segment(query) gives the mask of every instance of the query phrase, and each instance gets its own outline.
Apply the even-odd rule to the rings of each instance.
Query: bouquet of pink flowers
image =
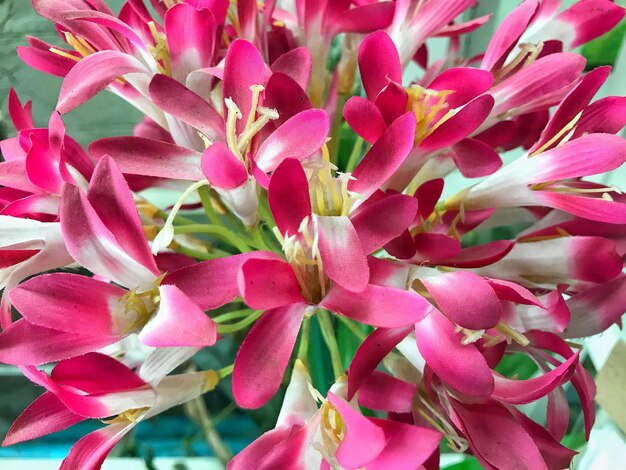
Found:
[[[1,307],[0,362],[19,366],[24,375],[45,390],[12,425],[3,445],[34,439],[92,418],[105,424],[77,442],[63,463],[63,469],[98,469],[115,444],[140,422],[211,391],[222,381],[231,382],[234,401],[242,409],[258,409],[279,393],[285,393],[276,424],[231,460],[230,469],[439,469],[440,441],[456,452],[472,454],[487,469],[564,469],[576,453],[561,444],[570,420],[564,386],[571,384],[580,399],[587,437],[594,422],[594,380],[579,361],[580,345],[569,340],[597,334],[619,320],[626,308],[626,198],[617,188],[582,179],[614,170],[626,161],[626,140],[616,135],[626,123],[626,97],[593,98],[611,72],[607,66],[585,72],[585,58],[571,50],[613,29],[625,12],[610,0],[582,0],[563,11],[558,0],[525,0],[506,17],[482,54],[465,58],[460,45],[464,35],[481,27],[490,16],[458,20],[476,0],[264,0],[128,0],[116,17],[104,0],[33,0],[33,9],[53,23],[66,47],[57,47],[32,37],[17,53],[31,67],[64,80],[47,128],[34,127],[30,104],[9,93],[9,113],[18,135],[0,142],[0,269]],[[66,133],[62,116],[104,90],[117,94],[146,115],[131,136],[100,138],[84,149]],[[225,340],[237,345],[236,357],[212,370],[190,370],[192,356]],[[511,357],[525,357],[538,371],[524,379],[501,366]],[[448,53],[440,60],[428,60],[427,38],[448,37]],[[518,406],[548,397],[542,424],[526,416]],[[158,207],[150,197],[156,187],[179,191],[177,200]],[[458,171],[467,180],[461,191],[449,191],[444,178]],[[515,149],[517,158],[504,165],[500,154]],[[329,382],[310,378],[332,370]],[[37,366],[55,363],[50,374]]]

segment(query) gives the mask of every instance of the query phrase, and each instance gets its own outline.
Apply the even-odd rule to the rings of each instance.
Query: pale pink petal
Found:
[[[288,120],[271,134],[260,146],[255,157],[256,165],[267,174],[276,169],[281,162],[288,158],[303,160],[311,156],[320,150],[327,137],[329,128],[329,118],[325,111],[320,109],[311,109],[300,112]]]
[[[325,273],[332,280],[346,289],[353,292],[361,292],[366,286],[369,279],[369,268],[367,263],[366,254],[362,246],[358,235],[350,219],[346,216],[315,216],[318,234],[318,245]]]
[[[272,175],[268,190],[268,199],[270,207],[278,228],[283,235],[293,236],[297,234],[303,220],[311,215],[311,205],[308,181],[301,163],[294,159],[288,158],[281,163]]]
[[[328,392],[328,401],[335,407],[341,418],[345,427],[345,434],[336,452],[337,461],[344,467],[351,468],[358,468],[366,465],[377,457],[386,445],[385,433],[381,428],[365,417],[361,413],[350,406],[347,402],[340,398],[332,392]]]
[[[201,154],[193,150],[178,146],[165,142],[139,137],[127,137],[123,136],[99,139],[89,145],[89,152],[97,161],[107,155],[114,159],[122,173],[129,174],[198,181],[204,178],[200,166]]]
[[[416,119],[414,113],[406,113],[395,120],[375,143],[352,173],[354,180],[349,180],[348,190],[358,193],[365,199],[375,192],[400,166],[404,161],[413,147],[413,143],[415,135]]]
[[[306,308],[305,304],[300,303],[269,310],[260,317],[247,335],[240,348],[236,358],[232,377],[234,397],[238,405],[243,408],[258,408],[267,402],[279,389],[285,369],[289,361]]]
[[[474,344],[461,344],[462,334],[456,331],[453,324],[437,311],[433,311],[415,326],[417,345],[426,362],[432,369],[447,385],[464,394],[471,396],[487,396],[492,393],[494,386],[494,379],[491,371],[485,359]]]
[[[235,156],[226,145],[220,142],[215,142],[206,149],[202,155],[201,166],[203,173],[211,185],[220,189],[233,189],[238,187],[245,183],[248,179],[248,173],[246,168],[242,161]]]
[[[159,289],[159,306],[157,310],[148,322],[142,329],[138,337],[144,345],[156,347],[200,347],[213,345],[217,339],[217,326],[214,321],[179,289],[173,285],[161,285]]]
[[[359,47],[358,55],[359,69],[366,94],[372,102],[383,88],[391,81],[402,84],[402,70],[397,49],[393,41],[385,31],[377,31],[365,37]]]
[[[62,85],[56,109],[60,114],[65,114],[96,95],[117,79],[127,74],[149,74],[144,65],[132,56],[115,50],[104,50],[88,56],[82,59],[69,71]]]
[[[369,325],[386,328],[395,328],[409,325],[422,320],[427,313],[430,305],[423,297],[409,291],[393,288],[374,285],[369,285],[357,295],[335,284],[320,304],[324,308]]]
[[[292,267],[283,260],[257,259],[252,258],[242,263],[238,278],[239,289],[243,298],[247,305],[254,309],[269,309],[305,301],[301,293]]]

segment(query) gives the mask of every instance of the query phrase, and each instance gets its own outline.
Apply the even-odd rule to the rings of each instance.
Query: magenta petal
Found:
[[[141,137],[127,137],[123,136],[99,139],[89,145],[89,152],[97,161],[107,155],[111,156],[116,162],[121,171],[125,174],[129,174],[198,181],[204,178],[199,164],[201,155],[196,151],[164,142]]]
[[[69,71],[62,85],[56,109],[59,113],[64,114],[70,111],[97,94],[117,79],[127,74],[138,73],[149,74],[141,62],[129,55],[115,50],[106,50],[97,52],[82,59]]]
[[[30,279],[11,290],[10,295],[11,302],[27,321],[33,324],[61,331],[80,334],[87,331],[91,335],[120,335],[127,325],[115,325],[116,306],[120,311],[123,307],[120,302],[121,297],[127,293],[124,289],[89,277],[66,273],[53,273],[40,275]],[[43,304],[46,308],[42,309]]]
[[[609,96],[596,101],[590,104],[584,111],[575,129],[574,138],[576,138],[587,133],[608,133],[617,134],[626,124],[626,97],[621,97]]]
[[[59,162],[54,157],[50,150],[49,145],[39,140],[35,135],[31,135],[31,145],[24,163],[27,172],[28,180],[35,185],[52,194],[60,194],[63,183],[59,170]]]
[[[300,425],[277,427],[266,432],[237,454],[228,464],[228,470],[249,470],[253,468],[257,470],[270,470],[283,467],[295,470],[305,470],[302,462],[306,448],[308,427]]]
[[[403,381],[385,373],[374,370],[363,382],[358,391],[358,399],[359,405],[373,410],[400,413],[411,413],[414,409],[414,402],[417,391],[417,387],[415,384]]]
[[[160,347],[200,347],[213,345],[217,339],[217,324],[209,317],[179,289],[173,285],[162,285],[159,289],[160,301],[158,309],[139,334],[140,341],[147,346]]]
[[[318,245],[325,273],[329,278],[348,290],[354,292],[360,292],[365,288],[369,280],[369,269],[366,256],[356,231],[350,219],[346,216],[316,216],[318,236]]]
[[[385,121],[378,107],[370,101],[358,96],[352,96],[345,104],[343,110],[343,116],[350,126],[355,132],[369,143],[372,144],[382,135],[386,127]]]
[[[152,79],[149,86],[150,97],[159,108],[200,131],[212,141],[221,140],[224,136],[224,120],[214,108],[201,97],[171,77],[157,73]]]
[[[432,152],[457,143],[478,129],[490,113],[494,105],[494,99],[489,95],[481,95],[468,103],[459,110],[451,117],[438,126],[434,131],[419,144],[419,148],[425,152]]]
[[[363,323],[382,328],[395,328],[409,325],[422,320],[430,307],[430,304],[422,297],[414,293],[404,290],[388,287],[373,285],[369,285],[357,295],[335,284],[322,301],[320,305],[325,308]]]
[[[572,40],[567,46],[571,49],[586,43],[607,32],[619,23],[624,16],[625,12],[624,8],[610,1],[604,0],[588,0],[582,3],[578,2],[562,12],[556,17],[556,22],[568,24],[575,34],[572,39],[571,34],[567,27],[562,29],[568,33],[567,40]],[[557,38],[565,40],[567,38]]]
[[[20,319],[12,324],[0,334],[0,362],[16,365],[38,365],[64,359],[93,351],[114,343],[119,340],[119,336],[105,336],[99,335],[91,336],[69,333],[38,326],[29,323],[24,319]]]
[[[280,386],[285,370],[290,358],[305,313],[306,305],[301,303],[286,306],[267,311],[259,318],[250,331],[243,342],[236,357],[232,376],[233,392],[236,401],[239,406],[245,408],[258,408],[267,402],[276,392]]]
[[[466,67],[455,67],[444,71],[437,76],[426,88],[430,90],[443,91],[449,90],[454,92],[446,97],[446,104],[451,108],[457,108],[489,90],[493,83],[493,78],[492,74],[484,70]]]
[[[8,97],[8,109],[10,117],[16,131],[20,131],[34,128],[31,107],[31,101],[26,102],[24,106],[22,106],[14,89],[10,86]]]
[[[233,189],[239,187],[247,181],[248,177],[248,173],[245,166],[230,150],[226,145],[220,142],[215,142],[204,151],[201,162],[201,167],[204,174],[211,185],[220,189]]]
[[[394,121],[385,131],[372,147],[352,173],[354,179],[349,182],[348,189],[367,198],[377,190],[400,166],[404,161],[413,147],[413,143],[415,135],[416,119],[414,113],[405,113]]]
[[[403,339],[413,330],[411,326],[399,328],[378,328],[367,337],[358,348],[348,370],[348,388],[347,399],[351,400],[362,384],[389,352]]]
[[[488,145],[476,139],[466,138],[452,146],[452,156],[462,175],[468,178],[474,178],[487,176],[493,173],[502,166],[502,161],[498,153]]]
[[[337,461],[344,467],[351,468],[358,468],[366,465],[377,457],[382,451],[386,444],[385,434],[381,428],[365,417],[358,411],[351,407],[348,403],[331,392],[328,392],[328,400],[335,408],[341,417],[345,428],[345,434],[336,452]]]
[[[461,340],[461,333],[457,333],[453,324],[437,311],[433,311],[415,326],[417,345],[426,362],[445,383],[459,392],[471,396],[487,396],[492,393],[494,386],[494,379],[491,371],[485,359],[474,344],[462,345]]]
[[[456,271],[430,277],[425,277],[420,279],[436,303],[440,310],[454,322],[462,327],[475,330],[491,328],[499,322],[502,311],[500,302],[494,291],[486,280],[475,274],[463,271]]]
[[[367,254],[371,253],[402,234],[409,226],[415,217],[418,205],[416,198],[404,195],[399,194],[388,196],[364,208],[351,218],[354,227],[357,233],[364,252]]]
[[[406,112],[408,100],[409,97],[407,91],[399,84],[395,82],[389,82],[388,85],[383,88],[374,101],[375,106],[379,109],[380,113],[387,124],[390,124],[404,113]]]
[[[304,160],[319,151],[327,138],[329,127],[329,119],[327,113],[320,109],[310,109],[301,112],[292,117],[278,128],[262,143],[257,152],[255,158],[256,165],[266,173],[273,171],[287,158],[293,158],[299,160]]]
[[[359,69],[366,94],[370,100],[374,100],[382,89],[391,81],[402,84],[402,70],[397,49],[393,41],[385,31],[377,31],[365,37],[359,47],[358,55]]]
[[[254,309],[270,309],[300,302],[304,302],[293,269],[289,264],[282,260],[258,259],[253,258],[244,262],[239,273],[238,282],[242,297],[247,305]]]
[[[427,461],[432,454],[438,450],[442,435],[434,430],[410,424],[372,418],[371,421],[384,431],[387,444],[381,453],[366,466],[371,469],[400,470],[411,468],[418,468]]]
[[[264,94],[265,101],[264,102],[265,106],[276,109],[278,113],[278,119],[274,121],[276,126],[280,126],[289,119],[299,113],[312,107],[309,99],[305,91],[296,81],[286,74],[276,72],[269,78]]]
[[[268,190],[268,199],[270,207],[278,228],[283,235],[293,236],[297,234],[302,221],[311,215],[311,205],[308,181],[301,162],[290,158],[283,161],[273,173],[270,182]]]
[[[120,439],[135,426],[135,422],[121,422],[108,425],[83,437],[73,446],[61,465],[60,470],[89,469],[99,469],[107,456]]]
[[[569,379],[574,372],[578,362],[579,354],[575,354],[568,359],[556,368],[551,371],[534,378],[526,380],[515,380],[509,379],[498,374],[494,374],[495,385],[492,397],[503,402],[513,404],[526,404],[538,400]]]
[[[281,55],[272,63],[271,67],[272,73],[281,73],[286,75],[293,79],[302,89],[306,89],[308,85],[312,65],[311,62],[311,52],[305,47],[300,47],[291,50]]]
[[[437,178],[421,184],[417,189],[414,195],[418,202],[418,215],[421,220],[415,220],[420,223],[424,220],[427,220],[434,210],[443,191],[444,185],[444,180],[441,178]]]
[[[109,157],[104,157],[98,163],[91,179],[88,192],[88,199],[102,221],[115,237],[118,244],[130,255],[157,276],[160,274],[146,240],[142,226],[132,194],[122,174],[113,160]]]
[[[238,273],[241,266],[245,261],[252,258],[273,259],[281,259],[276,254],[269,252],[253,252],[208,260],[178,269],[167,274],[162,281],[162,285],[171,284],[175,285],[203,310],[213,310],[230,302],[240,295],[237,280]],[[201,278],[204,282],[196,282]]]
[[[52,392],[45,392],[30,404],[20,415],[11,426],[1,446],[7,446],[33,439],[63,430],[73,425],[86,419],[71,412],[66,407]]]

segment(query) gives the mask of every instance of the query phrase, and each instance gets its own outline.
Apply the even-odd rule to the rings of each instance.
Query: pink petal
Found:
[[[173,75],[177,80],[184,81],[189,72],[211,66],[215,46],[216,22],[212,12],[207,9],[199,9],[183,3],[175,5],[167,10],[164,20],[168,51],[170,56]]]
[[[285,369],[289,361],[306,308],[305,304],[293,304],[265,312],[256,322],[246,337],[240,348],[236,358],[232,377],[233,393],[238,406],[245,408],[258,408],[267,402],[279,389]]]
[[[494,374],[495,385],[492,397],[503,402],[513,404],[525,404],[538,400],[568,380],[574,372],[578,363],[579,355],[577,354],[572,356],[556,368],[551,371],[534,378],[526,380],[515,380],[509,379],[498,374]]]
[[[477,69],[466,67],[456,67],[445,70],[441,73],[426,87],[430,90],[443,91],[449,90],[454,92],[446,97],[446,104],[451,108],[457,108],[465,104],[480,95],[488,91],[493,83],[493,78],[492,74],[484,70]]]
[[[425,152],[432,152],[457,143],[468,136],[480,127],[490,113],[494,105],[494,99],[489,95],[481,95],[468,103],[459,110],[451,117],[438,126],[434,131],[419,144],[419,148]]]
[[[426,462],[433,453],[438,451],[442,435],[431,429],[420,427],[410,424],[372,418],[371,420],[384,431],[387,444],[383,450],[367,467],[393,470],[400,470],[422,465]]]
[[[459,254],[450,259],[439,263],[442,264],[459,268],[476,268],[492,264],[498,261],[507,255],[516,243],[506,240],[499,240],[492,242],[462,249]]]
[[[114,285],[81,275],[65,273],[42,274],[30,279],[10,291],[11,302],[27,321],[35,325],[71,333],[97,335],[112,336],[121,335],[128,324],[115,324],[116,320],[121,322],[121,318],[116,319],[117,311],[123,309],[119,299],[128,292]],[[44,310],[41,305],[47,305]]]
[[[99,93],[118,78],[132,73],[149,74],[143,64],[130,55],[114,50],[105,50],[97,52],[82,59],[70,70],[63,82],[56,107],[58,113],[65,114]]]
[[[200,131],[212,141],[224,140],[224,120],[214,108],[201,97],[173,78],[158,73],[152,79],[149,86],[150,97],[156,106]]]
[[[452,156],[462,175],[468,178],[474,178],[487,176],[493,173],[502,166],[502,161],[498,153],[490,146],[476,139],[466,138],[452,146]]]
[[[352,96],[345,104],[343,110],[343,116],[350,126],[355,132],[369,143],[372,144],[382,135],[386,127],[385,121],[378,107],[370,101],[358,96]]]
[[[304,470],[303,459],[306,448],[307,428],[301,425],[290,427],[278,427],[266,432],[237,454],[228,464],[229,470],[248,470],[252,468],[256,470],[270,470],[282,467],[297,470]]]
[[[288,158],[282,162],[274,172],[271,178],[268,191],[268,201],[277,226],[282,234],[291,236],[296,235],[303,220],[311,215],[311,205],[308,181],[301,163],[294,159]]]
[[[270,108],[276,109],[279,117],[273,122],[279,126],[297,114],[311,108],[311,103],[305,91],[297,82],[287,75],[276,71],[269,79],[264,93],[265,105]]]
[[[565,194],[561,194],[547,191],[540,191],[539,199],[542,204],[586,219],[613,224],[622,224],[626,223],[626,204],[611,201],[602,199],[596,199],[588,197]]]
[[[496,294],[499,299],[506,300],[520,304],[533,305],[542,307],[541,302],[530,291],[516,283],[498,279],[486,279],[489,284]]]
[[[14,89],[10,86],[8,97],[8,109],[10,117],[16,131],[20,131],[34,128],[31,108],[32,106],[31,101],[26,102],[23,107],[18,97]]]
[[[404,113],[406,113],[408,101],[408,93],[401,85],[394,82],[389,82],[387,86],[380,92],[374,101],[375,106],[378,108],[386,123],[390,124]]]
[[[348,388],[347,399],[351,400],[360,387],[393,348],[413,330],[410,326],[399,328],[378,328],[367,337],[358,348],[348,370]]]
[[[619,23],[624,16],[626,10],[610,1],[604,0],[588,0],[583,3],[577,3],[560,13],[556,18],[556,22],[561,23],[565,23],[574,31],[574,37],[569,40],[557,37],[557,39],[563,39],[567,48],[573,48],[586,43],[607,32]]]
[[[300,47],[291,50],[281,55],[272,63],[271,67],[272,73],[281,73],[286,75],[293,79],[302,89],[306,89],[308,85],[312,65],[311,62],[311,52],[305,47]]]
[[[119,336],[104,336],[100,335],[92,336],[73,334],[34,325],[29,323],[23,318],[9,325],[0,335],[0,362],[17,365],[38,365],[56,361],[83,354],[87,352],[93,351],[114,343],[119,340]]]
[[[329,25],[328,37],[331,37],[342,32],[347,33],[354,33],[365,34],[377,30],[386,28],[391,24],[394,13],[394,5],[390,2],[376,2],[371,4],[367,4],[348,9],[336,17]]]
[[[234,41],[228,49],[225,59],[223,89],[222,97],[232,99],[242,113],[242,118],[237,121],[236,131],[239,135],[244,130],[248,117],[251,111],[252,101],[252,93],[249,86],[256,85],[265,85],[269,76],[268,68],[256,47],[251,43],[243,39],[239,39]]]
[[[316,216],[319,245],[318,245],[325,273],[329,278],[348,290],[354,292],[360,292],[366,287],[369,279],[369,268],[367,263],[366,254],[362,246],[358,235],[350,219],[346,216]]]
[[[423,297],[408,291],[389,287],[370,285],[356,295],[335,284],[319,305],[325,308],[363,323],[382,328],[395,328],[409,325],[421,320],[427,312],[430,305]]]
[[[352,173],[355,180],[349,181],[348,190],[359,193],[365,200],[378,189],[400,166],[404,161],[413,147],[416,123],[414,113],[406,113],[395,120],[375,143]]]
[[[60,470],[87,469],[99,469],[106,458],[112,449],[122,438],[127,433],[135,426],[136,422],[121,422],[108,425],[83,437],[73,446],[61,465]]]
[[[97,140],[89,145],[89,152],[97,161],[108,154],[115,160],[122,173],[129,174],[198,181],[204,178],[200,166],[200,153],[192,150],[164,142],[140,137],[111,137]]]
[[[304,160],[319,151],[327,138],[329,127],[329,118],[325,111],[320,109],[311,109],[300,112],[288,120],[271,134],[260,146],[255,157],[256,165],[267,174],[276,169],[281,162],[287,158],[293,158],[299,160]]]
[[[477,330],[494,327],[499,321],[502,313],[501,304],[494,291],[487,281],[473,273],[462,271],[456,271],[430,277],[425,277],[420,279],[442,312],[454,322],[465,328]]]
[[[417,345],[426,362],[441,379],[445,383],[459,392],[471,396],[487,396],[492,393],[494,386],[494,379],[490,369],[485,359],[474,344],[462,345],[461,340],[461,333],[457,333],[453,324],[438,312],[434,310],[415,326]]]
[[[369,99],[373,101],[378,95],[381,90],[391,81],[402,84],[402,70],[397,49],[393,41],[385,31],[377,31],[365,37],[359,47],[358,55],[359,69],[366,94]]]
[[[491,39],[483,57],[480,68],[484,70],[489,70],[501,68],[508,55],[518,41],[520,37],[525,30],[536,11],[539,3],[535,0],[526,0],[510,12],[502,22]]]
[[[336,452],[337,461],[344,467],[351,468],[358,468],[366,465],[377,457],[386,445],[385,433],[381,428],[366,418],[358,411],[351,407],[348,403],[331,392],[328,392],[327,399],[335,408],[340,415],[345,428],[345,434]]]
[[[415,217],[418,205],[416,199],[405,195],[398,194],[388,196],[364,208],[351,218],[352,224],[357,233],[364,252],[367,254],[371,253],[402,234],[409,226]]]
[[[100,219],[114,236],[116,241],[123,249],[128,254],[152,272],[156,277],[160,274],[146,240],[145,236],[133,196],[122,174],[113,160],[105,156],[98,163],[91,179],[88,192],[88,200],[97,213]]]
[[[141,286],[145,287],[154,281],[155,275],[147,268],[135,260],[119,245],[110,231],[104,224],[83,193],[76,186],[65,184],[60,211],[61,227],[68,251],[81,265],[93,272],[116,282],[121,285],[133,288]]]
[[[245,166],[229,149],[226,145],[220,142],[215,142],[204,151],[201,162],[201,167],[204,174],[211,185],[220,189],[233,189],[238,187],[245,183],[248,179],[248,173]]]
[[[25,160],[25,166],[29,181],[39,187],[52,194],[60,194],[63,183],[59,170],[59,161],[55,158],[51,152],[48,143],[41,142],[35,135],[31,135],[31,145]]]
[[[213,310],[230,302],[240,295],[237,280],[238,273],[242,264],[247,260],[252,258],[273,259],[281,259],[276,254],[269,252],[253,252],[208,260],[178,269],[167,274],[162,281],[162,285],[172,284],[178,288],[203,310]],[[202,279],[202,284],[196,281]]]
[[[217,326],[213,320],[178,288],[173,285],[161,285],[159,289],[160,302],[158,309],[139,334],[140,341],[147,346],[160,347],[201,347],[214,345],[217,339]]]
[[[359,389],[358,400],[360,406],[374,410],[399,413],[411,413],[414,409],[414,402],[417,391],[417,385],[401,380],[382,372],[374,370],[363,382]]]
[[[47,48],[41,48],[33,46],[18,46],[16,49],[18,55],[23,62],[34,69],[58,77],[65,77],[77,62],[69,58],[63,57],[55,53],[49,51],[50,44]],[[46,44],[42,40],[41,43]]]
[[[63,430],[73,425],[86,419],[71,412],[65,406],[52,392],[45,392],[30,404],[20,415],[11,426],[2,444],[3,447],[30,440]]]
[[[617,134],[626,124],[626,97],[614,97],[610,96],[598,100],[591,104],[584,110],[575,130],[574,137],[576,138],[587,133],[608,133]]]
[[[417,220],[415,221],[421,223],[422,220],[426,220],[432,214],[443,191],[444,185],[444,180],[441,178],[437,178],[421,184],[415,192],[415,197],[418,202],[418,215],[421,220]]]
[[[247,305],[254,309],[269,309],[305,301],[301,293],[292,267],[282,260],[268,259],[252,259],[246,260],[242,265],[238,278],[239,288],[242,296]]]

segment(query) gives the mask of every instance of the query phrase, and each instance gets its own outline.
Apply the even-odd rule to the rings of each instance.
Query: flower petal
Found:
[[[292,267],[283,260],[259,259],[252,258],[242,263],[238,278],[238,282],[241,294],[247,305],[258,310],[274,308],[305,301],[301,293]]]
[[[296,235],[303,220],[311,215],[311,205],[308,181],[301,163],[294,159],[288,158],[282,162],[274,172],[271,178],[268,190],[268,201],[277,226],[283,236],[292,236]]]
[[[402,70],[397,49],[393,41],[385,31],[377,31],[365,37],[359,46],[358,57],[359,69],[366,94],[372,102],[383,88],[391,81],[402,84]]]
[[[203,172],[210,184],[215,187],[221,189],[233,189],[240,186],[246,182],[248,178],[248,173],[245,166],[229,149],[226,145],[220,142],[215,142],[206,149],[202,155],[201,166]]]
[[[352,96],[345,104],[343,110],[343,116],[350,126],[358,135],[371,144],[375,143],[378,138],[382,135],[386,127],[386,123],[378,107],[370,101],[358,96]]]

